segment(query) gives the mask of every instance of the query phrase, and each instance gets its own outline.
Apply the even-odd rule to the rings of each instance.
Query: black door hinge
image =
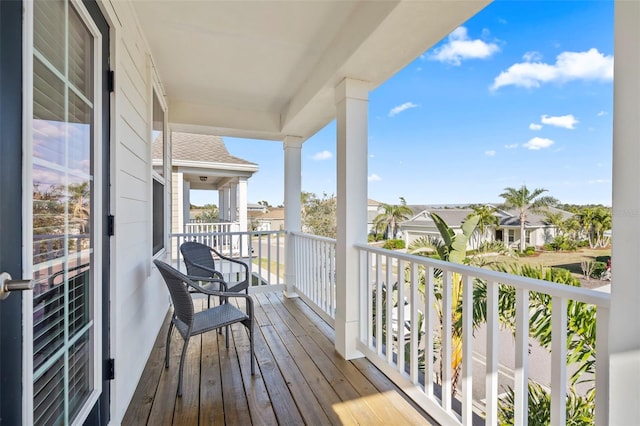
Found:
[[[107,73],[107,81],[108,91],[111,93],[115,91],[115,74],[113,70],[109,70]]]
[[[112,358],[105,360],[105,380],[114,380],[115,376],[115,360]]]
[[[108,236],[114,236],[115,234],[115,219],[114,215],[108,215],[107,218],[107,232]]]

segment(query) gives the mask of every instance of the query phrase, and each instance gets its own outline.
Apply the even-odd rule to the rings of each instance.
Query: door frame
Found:
[[[86,23],[90,30],[96,32],[101,52],[94,60],[99,66],[94,71],[94,76],[99,74],[101,87],[95,92],[100,98],[98,119],[94,125],[97,140],[93,144],[94,158],[100,156],[100,162],[94,163],[94,188],[99,188],[100,193],[94,200],[96,232],[100,234],[93,251],[100,253],[94,259],[96,270],[93,275],[96,285],[93,300],[98,302],[101,313],[94,317],[94,330],[100,334],[94,345],[94,389],[99,391],[93,406],[81,410],[79,414],[85,424],[107,425],[111,417],[111,383],[107,375],[106,361],[110,358],[110,297],[111,289],[110,276],[111,240],[108,227],[111,201],[111,133],[112,101],[109,84],[110,59],[112,50],[111,41],[111,23],[96,0],[68,0],[70,4],[81,5],[86,11],[78,10],[79,14],[90,22]],[[22,175],[21,184],[26,186],[32,182],[32,152],[33,82],[33,1],[2,2],[0,3],[16,3],[20,5],[20,15],[22,48],[21,109],[22,136],[20,148],[29,153],[21,157]],[[33,297],[28,292],[22,300],[21,318],[23,342],[21,354],[22,365],[21,372],[22,390],[18,404],[22,409],[21,423],[33,419],[33,387],[30,392],[25,392],[25,384],[33,382],[33,357],[26,354],[33,352],[33,324],[31,319],[23,316],[32,311]],[[24,276],[33,277],[33,263],[25,260],[32,258],[33,227],[26,224],[21,231],[22,253]],[[22,195],[21,211],[28,212],[27,218],[33,217],[29,211],[32,207],[32,192],[25,189]]]
[[[0,269],[10,273],[14,279],[23,278],[23,250],[17,248],[22,247],[23,235],[23,169],[22,164],[23,134],[23,97],[22,93],[23,81],[23,3],[18,1],[2,2],[0,4],[0,166],[2,170],[0,176],[0,193],[3,197],[14,196],[16,203],[0,203],[0,229],[2,233],[2,244],[0,244]],[[23,333],[22,324],[23,300],[31,299],[30,293],[16,292],[0,303],[0,417],[5,424],[21,424],[24,416],[23,397]]]

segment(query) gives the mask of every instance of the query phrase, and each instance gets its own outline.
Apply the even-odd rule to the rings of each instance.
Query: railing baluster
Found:
[[[514,393],[515,397],[514,404],[514,423],[520,425],[527,425],[528,421],[528,370],[529,348],[529,292],[525,289],[517,288],[516,293],[516,337],[514,380]]]
[[[602,307],[598,307],[596,314],[596,383],[595,406],[595,425],[604,425],[608,424],[609,412],[609,334],[609,309]]]
[[[552,360],[551,371],[551,424],[556,425],[563,425],[566,421],[566,403],[567,389],[566,366],[567,340],[567,299],[555,296],[552,299],[552,352],[551,356]]]
[[[442,297],[442,318],[441,348],[442,357],[441,361],[442,369],[441,373],[442,377],[442,405],[444,410],[448,412],[451,410],[452,398],[452,371],[451,367],[452,355],[452,280],[451,271],[443,270]]]
[[[497,415],[498,365],[498,328],[499,324],[498,319],[498,283],[494,282],[487,282],[487,305],[486,307],[487,315],[486,358],[486,380],[485,384],[486,394],[486,410],[486,425],[498,425]]]
[[[392,361],[393,350],[392,343],[394,334],[392,324],[392,305],[393,295],[392,272],[392,260],[390,256],[385,256],[386,274],[386,323],[385,327],[386,331],[386,353],[387,363],[391,365]]]
[[[397,260],[398,294],[397,302],[398,308],[398,315],[397,326],[398,330],[397,345],[398,350],[397,359],[398,368],[401,373],[405,373],[405,325],[404,327],[405,321],[404,312],[405,302],[404,289],[405,285],[404,274],[404,265],[402,260]],[[410,335],[415,333],[416,323],[411,323]],[[411,311],[413,311],[415,307],[411,305]]]
[[[473,300],[474,278],[470,276],[463,276],[462,303],[462,321],[463,319],[462,330],[462,378],[461,382],[462,392],[462,423],[471,425],[473,419],[472,380],[473,350]]]
[[[435,312],[434,281],[434,268],[430,266],[424,267],[425,279],[425,330],[425,392],[428,397],[434,396],[434,345],[434,326],[436,326]]]
[[[418,384],[419,376],[418,374],[419,370],[418,348],[419,336],[422,331],[418,324],[419,324],[418,311],[418,286],[419,282],[417,265],[413,262],[409,263],[410,273],[410,302],[412,307],[411,312],[411,323],[410,346],[410,372],[411,382],[416,385]],[[423,327],[424,325],[424,316],[423,318]]]
[[[382,329],[382,272],[380,259],[380,255],[378,253],[375,257],[376,273],[376,334],[375,338],[376,342],[376,351],[378,356],[382,356],[382,349],[383,345],[382,336],[383,336]]]
[[[373,254],[370,252],[366,252],[366,260],[367,264],[366,268],[367,272],[366,277],[367,280],[366,291],[363,298],[366,298],[367,302],[367,314],[366,318],[367,334],[367,345],[369,348],[373,348],[373,322],[374,318],[373,315],[374,311],[373,306],[373,292],[374,288],[373,281],[372,258]]]

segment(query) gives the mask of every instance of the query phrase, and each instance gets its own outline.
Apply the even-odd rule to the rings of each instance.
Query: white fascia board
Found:
[[[172,165],[179,168],[182,172],[189,173],[195,171],[186,169],[184,168],[195,169],[200,169],[206,172],[217,169],[220,170],[251,173],[252,174],[258,171],[258,165],[252,164],[222,163],[207,162],[184,160],[173,160]]]

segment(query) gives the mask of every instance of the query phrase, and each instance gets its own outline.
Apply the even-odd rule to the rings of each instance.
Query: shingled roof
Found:
[[[230,155],[221,137],[217,136],[176,132],[172,132],[171,140],[172,150],[172,160],[173,164],[183,161],[199,162],[225,164],[248,165],[256,165],[256,164],[232,155]],[[153,142],[153,158],[159,158],[161,154],[161,145],[160,136]]]

